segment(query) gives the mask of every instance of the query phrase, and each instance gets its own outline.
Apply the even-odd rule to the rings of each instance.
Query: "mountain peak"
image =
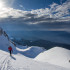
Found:
[[[11,46],[12,46],[15,51],[15,45],[9,38],[6,32],[0,27],[0,49],[6,51],[8,51],[8,47]]]

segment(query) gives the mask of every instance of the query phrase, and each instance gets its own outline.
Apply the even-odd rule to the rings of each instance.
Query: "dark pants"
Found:
[[[10,53],[10,57],[12,53],[10,49],[9,51]]]

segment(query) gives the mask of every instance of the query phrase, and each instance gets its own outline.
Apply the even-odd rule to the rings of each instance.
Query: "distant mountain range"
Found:
[[[36,41],[42,39],[40,40],[45,40],[53,42],[62,43],[69,44],[70,46],[70,32],[62,31],[10,31],[6,33],[10,36],[11,39],[11,37],[14,38],[19,38],[20,39],[21,38],[22,39]]]
[[[58,43],[45,40],[40,39],[35,41],[26,40],[22,39],[16,39],[14,38],[11,40],[17,44],[25,46],[27,45],[28,46],[35,46],[44,47],[46,49],[50,49],[50,48],[58,46],[61,47],[68,49],[70,49],[70,45],[62,43]]]

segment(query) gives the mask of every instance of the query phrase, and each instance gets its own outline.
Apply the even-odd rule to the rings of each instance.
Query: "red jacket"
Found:
[[[12,51],[12,47],[9,47],[8,50],[11,51]]]

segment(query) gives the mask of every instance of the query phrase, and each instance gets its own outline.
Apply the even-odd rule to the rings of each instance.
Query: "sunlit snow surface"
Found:
[[[70,63],[68,61],[70,57],[70,51],[66,49],[59,48],[55,48],[54,50],[54,48],[44,52],[44,49],[39,47],[33,47],[35,46],[29,47],[25,47],[21,48],[21,46],[17,47],[19,46],[16,47],[11,43],[9,41],[3,34],[1,37],[0,35],[0,70],[70,70]],[[13,49],[13,53],[11,57],[10,55],[9,57],[8,46],[11,45]],[[62,65],[63,61],[64,63],[64,65]],[[68,65],[65,66],[66,63]],[[43,61],[45,62],[42,62]],[[59,63],[56,63],[57,62]]]
[[[57,47],[53,47],[55,48],[51,48],[51,49],[39,54],[35,59],[35,60],[43,62],[46,62],[56,65],[68,68],[70,68],[70,61],[69,63],[70,57],[70,50],[68,50],[63,48]]]
[[[1,50],[0,53],[1,53],[0,56],[0,70],[69,70],[69,69],[58,66],[47,63],[38,62],[33,60],[33,59],[28,58],[20,54],[13,55],[11,58],[9,55],[10,54]]]

